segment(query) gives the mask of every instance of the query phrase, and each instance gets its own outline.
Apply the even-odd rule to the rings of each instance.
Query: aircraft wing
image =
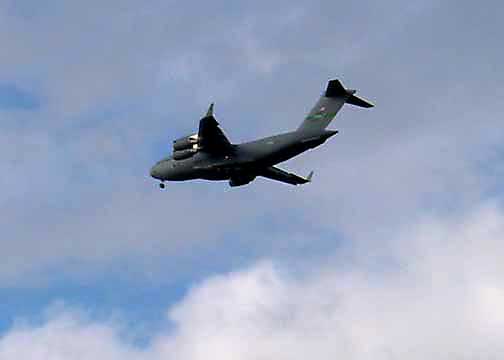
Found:
[[[283,170],[273,166],[262,170],[259,174],[261,176],[274,180],[294,185],[298,185],[303,184],[310,182],[313,174],[312,172],[305,178],[299,176],[292,173],[289,173]]]
[[[213,104],[211,104],[205,117],[201,119],[199,124],[198,139],[198,145],[201,150],[206,152],[215,153],[225,153],[230,151],[233,147],[232,145],[223,132],[218,123],[213,115]]]

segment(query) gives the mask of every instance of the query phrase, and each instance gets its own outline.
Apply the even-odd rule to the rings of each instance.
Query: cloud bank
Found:
[[[327,266],[305,271],[295,271],[279,263],[265,261],[243,270],[208,278],[193,288],[184,299],[167,311],[166,328],[153,336],[146,346],[138,346],[130,339],[136,328],[113,319],[109,321],[97,320],[83,310],[63,309],[49,311],[43,322],[35,324],[25,318],[0,338],[0,360],[33,359],[155,360],[159,359],[200,360],[211,358],[252,360],[267,359],[303,360],[308,358],[361,360],[376,359],[498,359],[504,352],[504,266],[500,260],[504,252],[504,211],[496,204],[488,204],[465,214],[448,218],[426,218],[400,233],[383,245],[387,266],[369,260],[377,258],[361,252],[354,257],[353,265],[337,259]]]

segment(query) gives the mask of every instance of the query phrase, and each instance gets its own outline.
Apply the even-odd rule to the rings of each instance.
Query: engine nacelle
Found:
[[[235,176],[231,177],[229,181],[229,185],[232,187],[235,187],[245,185],[249,183],[255,179],[257,177],[254,175],[238,175],[240,176]]]
[[[196,149],[188,149],[184,150],[174,151],[172,157],[175,160],[181,160],[189,158],[193,156],[197,151]]]
[[[198,142],[198,134],[194,134],[192,135],[183,137],[183,138],[178,139],[173,142],[173,149],[174,151],[178,151],[188,149],[192,149]]]

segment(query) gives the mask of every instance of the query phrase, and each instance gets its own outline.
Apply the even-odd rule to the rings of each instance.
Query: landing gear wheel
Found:
[[[160,183],[159,186],[162,190],[163,189],[165,188],[165,184],[164,183]]]

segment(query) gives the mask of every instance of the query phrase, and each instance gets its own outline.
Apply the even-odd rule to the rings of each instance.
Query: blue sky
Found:
[[[0,108],[11,110],[17,109],[30,110],[34,110],[40,106],[40,100],[36,95],[28,93],[18,88],[12,84],[0,84],[0,100],[1,98]]]
[[[0,158],[4,166],[1,179],[0,358],[53,359],[83,347],[82,359],[157,358],[199,359],[209,352],[220,358],[295,358],[325,354],[353,359],[384,358],[391,355],[441,359],[437,354],[485,350],[490,358],[503,348],[504,326],[498,304],[504,299],[503,269],[495,260],[504,256],[502,194],[504,128],[500,109],[504,96],[501,41],[503,4],[494,1],[482,6],[468,1],[380,2],[338,3],[327,1],[230,2],[116,1],[16,1],[0,1]],[[331,78],[338,78],[378,105],[369,111],[345,106],[331,126],[341,132],[323,147],[281,165],[301,175],[315,169],[314,183],[297,189],[261,179],[244,188],[230,189],[226,183],[193,182],[168,184],[162,193],[147,173],[153,162],[169,154],[172,139],[193,133],[209,102],[216,102],[215,115],[234,143],[296,128]],[[455,334],[439,345],[427,319],[440,318],[439,328]],[[338,335],[343,343],[306,338],[307,332]],[[419,323],[410,339],[401,338],[405,325]],[[33,342],[32,351],[23,347],[24,338]],[[375,313],[390,313],[390,324]],[[284,346],[276,348],[263,333]]]

